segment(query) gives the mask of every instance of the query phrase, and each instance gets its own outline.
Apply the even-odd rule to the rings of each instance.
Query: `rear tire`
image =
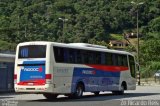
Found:
[[[82,84],[78,84],[76,88],[76,90],[74,94],[73,95],[74,98],[81,98],[83,96],[84,86]]]
[[[56,94],[50,94],[46,93],[48,94],[43,94],[44,97],[49,100],[53,100],[57,98],[58,95]]]
[[[121,85],[121,90],[119,91],[119,95],[123,95],[124,93],[125,88],[124,85]]]
[[[112,91],[113,94],[118,95],[123,95],[124,94],[124,90],[125,88],[123,84],[122,83],[120,91]]]

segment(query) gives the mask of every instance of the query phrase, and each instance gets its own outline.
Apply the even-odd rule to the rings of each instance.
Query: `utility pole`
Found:
[[[64,18],[57,18],[63,22],[63,27],[62,36],[64,36],[65,26],[64,26],[66,21],[68,21],[68,19]]]
[[[138,77],[138,85],[140,85],[140,79],[141,81],[140,76],[140,70],[139,57],[139,13],[138,6],[142,5],[143,4],[145,3],[143,2],[137,3],[133,1],[130,3],[136,5],[137,8],[136,12],[137,14],[136,15],[136,19],[137,23],[136,21],[137,27],[137,61],[139,65],[138,66],[138,72],[139,70]]]

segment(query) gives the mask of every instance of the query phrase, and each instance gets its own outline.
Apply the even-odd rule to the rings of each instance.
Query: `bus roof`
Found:
[[[91,50],[100,51],[113,53],[126,54],[134,56],[134,55],[128,52],[124,51],[110,49],[106,48],[108,47],[96,45],[84,43],[60,43],[56,42],[42,41],[30,41],[32,42],[27,42],[19,43],[18,46],[33,45],[45,45],[49,44],[54,46],[65,47],[74,48],[78,49]]]

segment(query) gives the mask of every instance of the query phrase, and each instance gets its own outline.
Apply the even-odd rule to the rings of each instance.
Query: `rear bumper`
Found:
[[[39,86],[27,86],[19,85],[15,84],[15,88],[14,86],[15,92],[19,92],[23,93],[21,92],[26,93],[49,93],[53,91],[52,86],[51,84],[46,84],[42,86],[43,85]]]

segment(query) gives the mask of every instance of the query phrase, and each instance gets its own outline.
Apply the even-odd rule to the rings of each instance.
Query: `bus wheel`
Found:
[[[98,91],[92,93],[94,93],[94,95],[98,96],[100,92]]]
[[[54,94],[50,94],[46,93],[47,94],[43,94],[44,97],[49,100],[53,100],[57,98],[58,95]]]
[[[124,93],[124,88],[125,88],[123,84],[121,86],[121,90],[119,91],[118,92],[119,95],[123,95]]]
[[[123,95],[124,93],[124,88],[125,88],[123,84],[122,83],[120,91],[112,91],[113,94],[119,95]]]
[[[84,86],[82,84],[78,84],[76,88],[76,90],[74,94],[74,97],[77,98],[81,98],[83,96]]]

